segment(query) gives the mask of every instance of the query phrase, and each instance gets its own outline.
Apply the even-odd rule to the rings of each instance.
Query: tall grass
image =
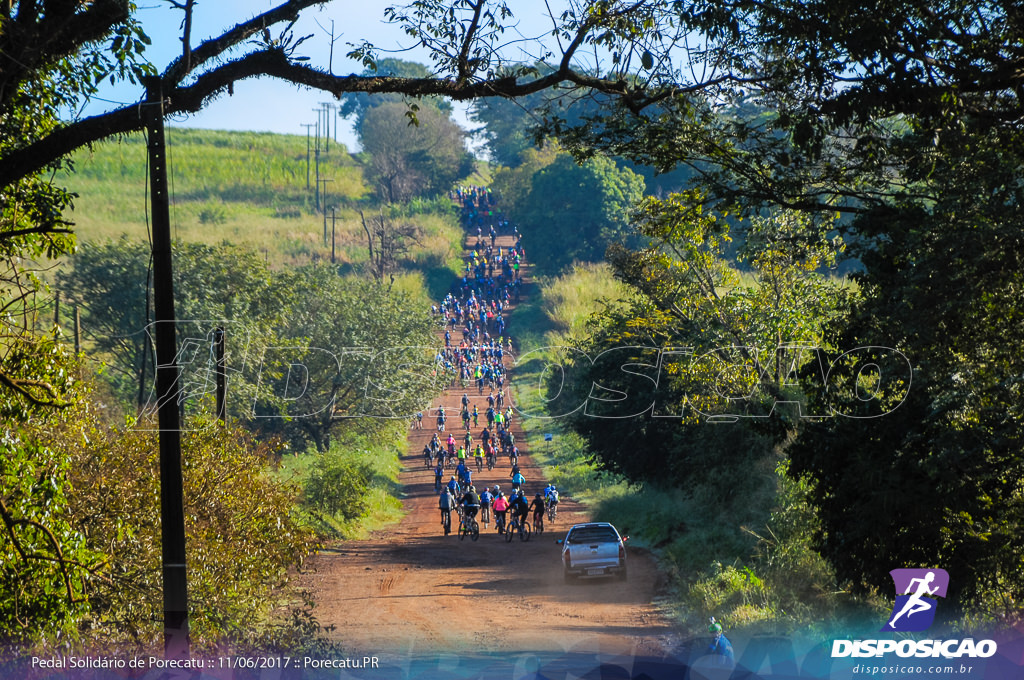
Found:
[[[305,136],[179,129],[170,128],[167,134],[172,227],[176,237],[191,241],[213,243],[228,239],[253,245],[283,262],[295,256],[330,255],[330,244],[323,246],[323,216],[315,211],[315,163],[311,159],[307,189],[307,141]],[[147,232],[147,150],[144,137],[135,133],[79,151],[74,158],[74,171],[66,180],[67,187],[79,195],[71,215],[81,240],[114,239],[123,234],[144,239]],[[329,154],[321,154],[320,177],[333,180],[325,185],[321,203],[336,208],[337,219],[352,221],[353,212],[343,207],[368,195],[361,168],[342,145],[332,146]],[[276,256],[291,251],[293,255]]]
[[[588,317],[604,308],[606,301],[614,302],[626,297],[629,293],[628,287],[613,276],[610,266],[605,263],[592,263],[588,264],[576,264],[571,272],[545,282],[542,289],[542,311],[555,329],[572,336],[583,331]]]

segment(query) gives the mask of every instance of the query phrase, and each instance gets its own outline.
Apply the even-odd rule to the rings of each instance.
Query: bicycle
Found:
[[[474,456],[476,460],[477,466],[477,470],[478,472],[482,472],[483,468],[483,457],[481,456]]]
[[[538,536],[542,535],[544,530],[544,517],[543,512],[539,513],[534,513],[533,532]]]
[[[498,535],[506,534],[505,527],[506,522],[505,513],[496,513],[496,528]]]
[[[481,518],[482,522],[485,526],[489,525],[490,521],[490,506],[486,505],[481,507]]]
[[[531,532],[531,528],[529,522],[524,521],[520,522],[517,516],[514,515],[510,521],[508,529],[505,533],[505,538],[506,542],[511,542],[514,535],[518,535],[521,541],[525,542],[530,540]]]
[[[489,471],[494,469],[496,462],[496,456],[493,454],[489,454],[487,457],[487,466]]]
[[[442,509],[441,512],[442,517],[441,522],[445,536],[450,535],[451,525],[451,510]]]
[[[461,541],[468,535],[473,542],[479,539],[479,525],[475,518],[466,517],[464,513],[460,513],[459,538]]]

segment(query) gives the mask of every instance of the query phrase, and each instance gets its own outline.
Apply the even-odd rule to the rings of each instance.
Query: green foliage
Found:
[[[186,530],[189,565],[190,624],[193,643],[205,649],[228,641],[246,647],[263,643],[273,626],[271,614],[288,579],[288,569],[301,561],[312,546],[310,533],[296,525],[291,515],[296,492],[269,474],[275,455],[274,446],[257,442],[243,431],[205,423],[184,434],[182,444]],[[159,455],[156,434],[140,429],[109,429],[84,418],[51,435],[52,441],[73,464],[74,516],[88,532],[89,541],[109,555],[108,579],[90,595],[91,612],[83,623],[94,643],[151,647],[160,642],[162,630],[154,613],[160,611],[161,573],[159,486]]]
[[[333,432],[347,418],[366,416],[407,421],[439,387],[444,376],[434,375],[435,324],[422,300],[371,282],[341,277],[330,267],[310,267],[283,275],[290,297],[287,320],[278,332],[285,350],[267,357],[261,367],[261,381],[271,386],[273,397],[257,403],[259,416],[272,419],[266,427],[285,432],[299,451],[309,442],[322,452],[328,450]]]
[[[359,130],[360,141],[364,150],[370,154],[370,179],[377,184],[380,195],[386,203],[402,202],[416,196],[429,196],[447,191],[454,183],[474,172],[474,162],[465,145],[465,134],[450,117],[434,107],[425,107],[417,112],[415,124],[409,120],[407,107],[399,103],[385,103],[373,107],[364,113]]]
[[[363,516],[366,511],[365,496],[373,473],[367,464],[345,456],[333,449],[327,452],[320,454],[306,482],[304,493],[304,503],[316,511],[339,516],[344,520],[352,520]]]
[[[157,648],[163,638],[158,613],[161,609],[160,486],[157,433],[139,428],[113,428],[100,424],[92,413],[97,405],[86,400],[78,406],[6,431],[0,439],[0,514],[5,541],[0,542],[0,610],[7,642],[25,645],[81,644],[96,648],[116,647]],[[297,491],[269,473],[276,453],[272,445],[258,443],[243,431],[203,423],[183,436],[184,494],[189,562],[191,635],[199,649],[229,643],[245,648],[271,644],[294,633],[293,625],[275,619],[274,608],[285,603],[288,570],[302,560],[312,546],[311,535],[291,518]]]
[[[619,169],[610,159],[598,157],[578,166],[568,154],[562,154],[551,163],[533,175],[525,209],[518,217],[530,259],[544,272],[557,273],[577,260],[594,262],[602,259],[606,248],[611,244],[627,238],[628,211],[643,195],[643,180],[628,169]]]
[[[526,211],[534,175],[555,161],[560,153],[559,147],[554,143],[545,145],[542,149],[527,149],[522,152],[513,166],[499,168],[495,171],[490,187],[499,196],[503,210],[509,215],[520,216]]]
[[[204,225],[215,224],[223,224],[226,220],[226,212],[223,206],[212,204],[200,210],[199,215],[199,222]]]
[[[90,542],[71,509],[69,499],[75,494],[69,480],[71,461],[33,435],[31,431],[19,427],[5,430],[0,436],[0,530],[4,538],[0,542],[0,626],[4,643],[24,645],[61,637],[76,637],[78,621],[89,609],[88,594],[94,584],[102,578],[104,555],[96,550],[97,544]]]
[[[287,292],[275,281],[262,257],[247,248],[223,243],[217,247],[177,241],[173,245],[176,312],[185,338],[204,338],[220,320],[227,322],[226,357],[233,374],[232,391],[237,398],[228,403],[231,414],[243,417],[256,392],[254,375],[239,370],[245,357],[258,356],[279,323]],[[65,299],[80,305],[86,336],[99,356],[109,359],[109,379],[116,395],[125,403],[146,404],[154,373],[150,321],[151,292],[146,292],[150,257],[148,245],[123,238],[115,242],[86,243],[72,260],[73,269],[58,276]],[[185,364],[185,381],[205,382],[200,372],[208,368],[206,358],[189,356],[182,359]],[[200,396],[193,393],[190,406]]]

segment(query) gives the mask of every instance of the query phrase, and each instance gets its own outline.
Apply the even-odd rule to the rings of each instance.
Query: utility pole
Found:
[[[81,351],[81,326],[80,309],[77,303],[74,307],[74,334],[75,352],[77,356]]]
[[[319,169],[320,151],[318,146],[315,151],[315,159],[316,181],[315,204],[316,210],[320,212],[320,185],[321,183]]]
[[[325,153],[329,153],[329,143],[331,134],[330,119],[330,110],[333,105],[329,102],[321,102],[321,110],[324,118],[325,126],[325,131],[324,135],[325,143]]]
[[[215,330],[214,339],[216,363],[216,406],[217,418],[222,424],[226,424],[226,374],[225,351],[225,330],[222,325]]]
[[[320,129],[321,131],[320,122],[320,109],[312,109],[313,112],[317,113],[317,119],[315,125],[315,150],[319,153],[320,147]]]
[[[327,210],[326,193],[326,183],[333,181],[332,179],[324,178],[317,181],[323,184],[323,188],[321,194],[323,199],[324,231],[324,246],[327,242],[326,219]]]
[[[334,265],[336,261],[336,255],[335,257],[336,249],[336,214],[335,207],[332,205],[331,212],[331,221],[332,225],[331,232],[331,261]]]
[[[301,124],[301,126],[305,127],[307,132],[307,155],[306,159],[307,167],[307,175],[306,179],[307,183],[307,191],[310,187],[310,155],[311,151],[310,144],[310,128],[314,127],[315,124]]]
[[[165,656],[170,659],[188,659],[190,651],[180,425],[177,401],[180,393],[180,372],[176,362],[176,338],[166,157],[164,135],[162,82],[160,76],[147,76],[145,80],[147,91],[146,104],[140,108],[147,131],[151,184],[155,332],[157,359],[156,376],[158,407],[160,460],[161,516]]]

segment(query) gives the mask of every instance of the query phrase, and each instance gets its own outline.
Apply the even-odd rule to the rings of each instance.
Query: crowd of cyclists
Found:
[[[464,390],[458,408],[458,420],[451,423],[451,413],[442,406],[436,410],[436,430],[422,452],[425,467],[432,469],[444,536],[452,533],[453,511],[459,516],[458,535],[478,539],[481,524],[488,530],[493,521],[495,531],[509,542],[515,536],[527,541],[533,532],[543,532],[545,519],[555,520],[559,498],[557,487],[550,484],[530,500],[519,464],[519,451],[511,425],[515,413],[505,394],[507,376],[504,359],[513,350],[504,316],[510,304],[518,302],[522,283],[521,269],[525,256],[519,231],[494,209],[496,202],[489,189],[481,187],[459,187],[451,192],[451,198],[461,205],[463,228],[477,237],[465,259],[465,271],[442,302],[431,309],[444,328],[444,345],[435,356],[439,368],[452,376],[452,386]],[[473,475],[495,470],[499,456],[507,459],[509,467],[508,495],[499,483],[477,490]],[[513,235],[514,245],[503,249],[496,244],[499,230]],[[422,427],[422,414],[417,414],[413,427]],[[476,389],[476,399],[469,398],[470,385]],[[486,408],[481,400],[487,390]]]

